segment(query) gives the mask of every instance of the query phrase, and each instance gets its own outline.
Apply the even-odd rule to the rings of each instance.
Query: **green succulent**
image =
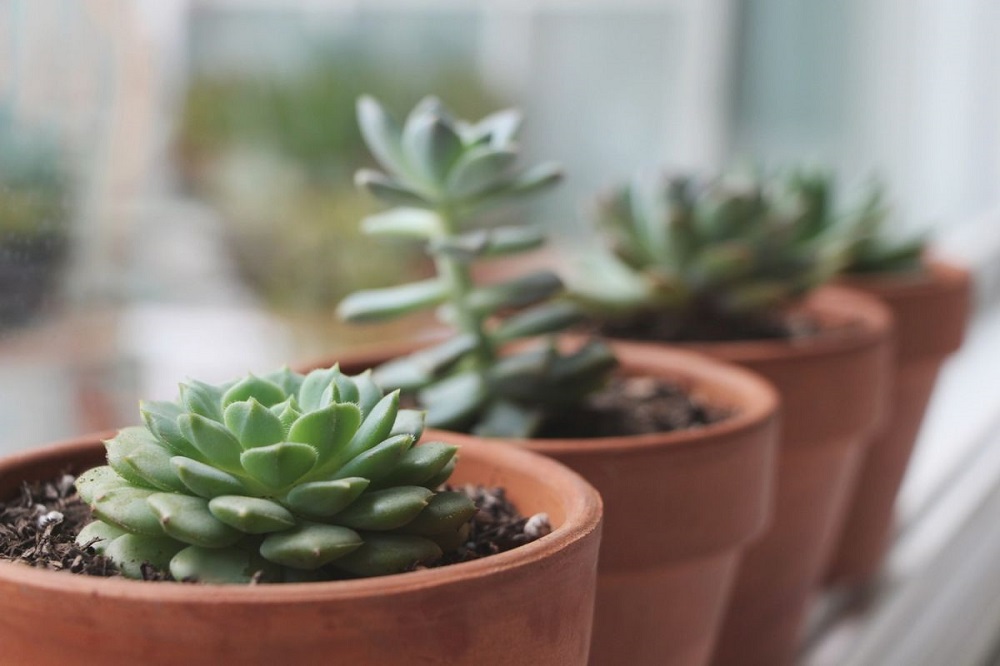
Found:
[[[394,573],[436,558],[461,544],[476,506],[462,493],[435,490],[450,476],[455,464],[456,446],[433,442],[415,446],[424,428],[423,412],[399,408],[399,392],[384,395],[367,372],[351,378],[334,367],[301,375],[288,370],[214,386],[194,380],[181,385],[179,400],[142,404],[143,426],[125,428],[106,443],[108,465],[92,469],[76,479],[78,492],[97,517],[77,537],[80,544],[92,543],[130,577],[141,577],[143,562],[168,570],[178,580],[192,578],[205,582],[246,582],[262,571],[263,581],[297,581]]]
[[[822,205],[817,210],[817,225],[826,242],[837,251],[840,272],[857,274],[912,271],[920,270],[927,239],[923,235],[906,238],[896,238],[891,235],[888,222],[891,218],[891,209],[885,201],[884,189],[878,184],[872,186],[862,203],[855,210],[845,213],[838,213],[833,206],[831,193],[834,189],[833,179],[829,174],[796,172],[789,179],[789,189],[804,194],[821,190],[825,192]]]
[[[403,237],[422,241],[437,267],[432,279],[389,288],[360,291],[345,298],[337,309],[341,317],[354,322],[386,319],[425,308],[437,307],[441,319],[455,329],[455,336],[438,345],[376,368],[375,376],[380,385],[404,389],[428,410],[429,425],[468,430],[480,435],[521,437],[531,435],[547,411],[578,402],[602,383],[616,362],[607,347],[593,341],[570,353],[559,352],[550,336],[581,320],[579,308],[562,297],[565,285],[553,271],[543,270],[494,284],[475,284],[469,267],[477,261],[525,252],[540,247],[546,239],[542,230],[534,226],[493,224],[479,215],[484,209],[552,187],[562,176],[555,164],[517,168],[518,148],[514,141],[521,124],[521,114],[514,109],[497,112],[473,124],[456,118],[433,96],[418,103],[401,127],[373,98],[363,97],[358,102],[358,118],[365,141],[384,171],[360,170],[355,182],[381,200],[396,207],[363,220],[362,229],[371,235]],[[508,352],[507,343],[533,338],[536,344]]]
[[[832,276],[837,268],[836,254],[822,241],[828,192],[819,182],[802,183],[798,188],[770,189],[755,179],[726,178],[700,183],[685,177],[638,178],[628,186],[618,188],[596,201],[595,220],[607,239],[611,252],[600,253],[575,286],[576,296],[589,307],[610,315],[628,316],[637,313],[665,313],[678,321],[678,330],[697,328],[692,322],[763,322]]]

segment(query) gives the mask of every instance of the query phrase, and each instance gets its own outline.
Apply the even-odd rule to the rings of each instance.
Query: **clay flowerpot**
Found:
[[[886,275],[852,276],[841,282],[877,297],[891,309],[896,321],[896,351],[888,418],[867,449],[836,554],[831,563],[828,576],[832,582],[862,583],[873,579],[881,566],[891,534],[894,504],[938,373],[946,357],[961,346],[971,302],[971,285],[968,271],[932,260],[923,272],[912,275]]]
[[[803,306],[816,317],[824,329],[818,334],[799,340],[766,340],[691,344],[687,347],[752,370],[771,381],[782,398],[782,421],[777,460],[777,487],[773,520],[764,535],[745,550],[712,663],[727,666],[779,666],[793,661],[808,603],[831,555],[863,449],[880,420],[886,391],[889,356],[890,314],[873,298],[841,288],[823,288],[814,293]],[[662,343],[635,343],[662,349]]]
[[[61,665],[76,663],[127,664],[316,664],[345,663],[378,666],[400,664],[510,664],[524,660],[541,664],[580,664],[587,661],[602,510],[598,493],[571,470],[540,456],[511,448],[471,444],[462,450],[453,481],[503,486],[524,513],[548,512],[554,528],[551,534],[517,549],[472,562],[378,578],[320,583],[239,586],[156,583],[100,578],[34,569],[18,563],[0,562],[0,661],[6,664]],[[104,462],[104,448],[95,436],[10,457],[0,461],[0,498],[14,496],[22,482],[52,478],[66,470],[79,471]]]
[[[706,427],[651,435],[582,439],[487,440],[493,448],[521,448],[545,454],[576,470],[600,491],[606,508],[598,579],[597,604],[590,664],[605,666],[695,666],[707,663],[729,594],[742,548],[763,531],[771,511],[778,398],[773,388],[753,374],[690,352],[645,348],[618,342],[614,348],[624,374],[659,377],[682,385],[707,404],[731,409],[732,417]],[[391,357],[364,355],[340,366],[350,373],[377,365]],[[430,431],[430,437],[463,445],[485,441],[481,438],[453,432]]]

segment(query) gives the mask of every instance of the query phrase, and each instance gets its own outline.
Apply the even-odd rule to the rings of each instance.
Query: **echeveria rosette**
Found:
[[[726,178],[700,183],[685,177],[641,178],[607,193],[595,205],[595,217],[608,242],[610,252],[600,253],[575,285],[575,296],[590,308],[607,314],[627,316],[641,311],[673,314],[680,322],[705,317],[717,321],[766,319],[830,278],[837,271],[837,253],[823,243],[822,211],[826,205],[826,192],[819,188],[769,189],[755,179]]]
[[[607,347],[594,341],[568,353],[558,350],[550,339],[526,340],[557,333],[582,320],[578,307],[563,298],[564,284],[556,274],[545,269],[494,284],[475,284],[469,266],[477,261],[530,251],[544,244],[542,230],[525,224],[493,224],[477,215],[482,209],[552,187],[562,176],[558,167],[549,163],[519,169],[516,139],[522,120],[517,110],[500,111],[474,123],[457,119],[435,97],[420,101],[401,126],[372,98],[359,99],[358,118],[364,139],[383,171],[361,170],[356,177],[357,184],[393,208],[363,220],[362,229],[370,235],[402,237],[422,241],[436,264],[436,275],[432,279],[385,289],[357,291],[339,305],[339,316],[349,321],[375,321],[434,307],[456,336],[434,347],[376,368],[375,379],[383,386],[403,389],[428,410],[428,424],[491,436],[526,437],[534,431],[546,411],[574,404],[602,383],[616,362]],[[516,352],[508,352],[508,343],[519,342]]]
[[[287,370],[217,386],[195,381],[182,385],[178,401],[142,404],[143,426],[125,428],[106,443],[108,465],[88,471],[77,480],[77,489],[97,519],[80,532],[78,543],[90,543],[112,559],[127,577],[140,577],[143,562],[168,570],[177,580],[192,578],[205,582],[245,582],[261,571],[264,581],[294,581],[394,573],[439,557],[462,542],[476,507],[463,493],[437,491],[454,469],[456,447],[435,441],[416,446],[424,426],[424,413],[400,408],[398,391],[384,395],[367,372],[351,378],[334,367],[303,375]]]

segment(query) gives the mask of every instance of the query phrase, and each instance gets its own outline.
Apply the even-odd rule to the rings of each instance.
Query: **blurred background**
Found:
[[[468,118],[514,104],[527,114],[523,143],[531,159],[556,159],[566,166],[567,180],[557,193],[524,205],[522,213],[550,226],[561,248],[591,235],[581,211],[589,196],[643,168],[684,168],[708,173],[736,165],[827,165],[847,191],[878,176],[887,184],[897,208],[900,233],[931,229],[942,244],[987,267],[992,235],[985,224],[1000,206],[1000,5],[989,0],[851,0],[839,2],[788,0],[368,0],[284,1],[156,0],[3,0],[0,4],[0,392],[0,451],[135,421],[136,397],[169,398],[186,375],[220,379],[411,332],[421,322],[360,329],[339,326],[331,312],[337,300],[353,288],[391,283],[428,269],[414,248],[371,243],[357,233],[358,221],[373,205],[352,187],[351,174],[368,160],[355,126],[354,101],[361,92],[372,92],[400,115],[425,93],[434,92]]]

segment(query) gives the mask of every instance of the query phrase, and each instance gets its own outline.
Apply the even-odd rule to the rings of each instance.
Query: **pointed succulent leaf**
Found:
[[[341,301],[337,308],[338,316],[344,320],[362,322],[383,320],[396,317],[410,312],[435,306],[443,302],[447,295],[447,285],[437,277],[400,286],[358,291],[351,294]]]
[[[521,172],[509,180],[503,182],[496,187],[481,194],[477,197],[478,201],[486,203],[496,200],[531,195],[556,184],[563,178],[562,168],[556,163],[544,163]]]
[[[440,373],[477,348],[479,341],[473,334],[459,334],[438,344],[388,362],[375,369],[375,376],[380,386],[410,390],[422,387],[429,383]]]
[[[266,560],[297,569],[312,570],[339,559],[358,548],[362,543],[361,537],[354,531],[345,527],[321,524],[305,524],[294,529],[268,535],[261,544],[260,553]]]
[[[164,448],[146,427],[130,427],[122,429],[113,439],[105,441],[108,463],[117,473],[127,479],[133,484],[161,490],[177,491],[185,489],[170,463],[171,452]]]
[[[436,185],[443,180],[463,150],[462,142],[455,130],[446,119],[436,114],[421,115],[414,117],[411,113],[411,120],[407,121],[402,138],[403,148],[409,163],[414,167],[423,181]]]
[[[246,401],[252,398],[265,407],[269,407],[286,400],[286,392],[278,385],[263,378],[250,375],[233,386],[223,395],[221,403],[224,410],[233,403]]]
[[[239,459],[242,449],[240,443],[228,429],[220,423],[197,414],[185,414],[178,418],[178,424],[181,431],[197,450],[200,459],[224,470],[237,472],[241,469]]]
[[[330,401],[358,403],[360,394],[357,383],[351,378],[341,373],[335,375],[333,383],[331,384],[329,400],[325,398],[320,402],[323,407]],[[336,394],[332,393],[335,388]]]
[[[205,463],[181,456],[174,456],[170,461],[177,475],[190,492],[205,498],[211,498],[219,495],[238,494],[245,494],[254,492],[248,486],[247,482],[234,475]]]
[[[288,441],[305,443],[314,447],[317,452],[317,465],[322,465],[330,458],[338,454],[348,443],[357,431],[361,421],[361,412],[356,405],[340,403],[309,413],[299,418],[292,426],[289,432]]]
[[[545,234],[536,227],[499,227],[491,229],[477,229],[455,236],[444,236],[432,239],[427,248],[430,253],[447,255],[461,261],[468,262],[480,257],[496,257],[519,253],[540,247],[545,241]]]
[[[361,228],[364,233],[374,236],[384,236],[410,238],[425,240],[433,238],[443,233],[443,226],[439,215],[433,211],[419,208],[407,207],[399,207],[367,217],[361,221]]]
[[[488,398],[487,386],[480,374],[473,372],[464,372],[449,377],[420,391],[418,397],[421,404],[427,408],[427,425],[440,428],[458,427],[472,417],[481,408]]]
[[[401,146],[401,130],[398,124],[375,99],[369,96],[362,96],[357,103],[357,114],[359,127],[366,144],[377,161],[387,170],[397,175],[404,175],[408,170]]]
[[[238,440],[239,445],[244,449],[249,449],[273,445],[283,440],[285,435],[285,429],[279,417],[273,414],[270,410],[252,397],[245,401],[234,402],[227,407],[224,414],[225,425]]]
[[[520,128],[523,121],[523,114],[518,109],[506,109],[491,114],[482,119],[471,128],[469,134],[469,142],[474,143],[486,139],[492,147],[504,147],[513,141]]]
[[[404,452],[394,467],[388,474],[382,477],[373,487],[382,488],[396,486],[422,485],[430,479],[434,477],[455,457],[458,447],[440,442],[428,442],[411,448]]]
[[[377,576],[407,571],[417,564],[429,562],[441,557],[442,551],[434,542],[424,537],[413,535],[372,533],[364,535],[364,543],[357,549],[336,561],[336,566],[358,576]]]
[[[183,408],[175,402],[163,401],[141,401],[140,410],[144,423],[155,436],[162,441],[176,454],[190,456],[196,451],[191,444],[184,438],[177,424],[177,419],[183,412]]]
[[[299,389],[298,396],[298,402],[302,411],[307,412],[313,411],[319,408],[323,394],[331,385],[336,377],[341,374],[338,365],[331,368],[314,370],[305,377]]]
[[[222,584],[246,584],[254,580],[259,571],[264,573],[263,580],[278,580],[276,567],[250,551],[240,547],[218,548],[207,548],[196,546],[187,546],[181,550],[170,560],[169,571],[174,578],[180,581],[193,580],[201,583]]]
[[[411,522],[427,505],[434,491],[418,486],[400,486],[381,490],[369,491],[363,494],[349,506],[337,515],[337,523],[354,529],[363,530],[384,531],[396,529]]]
[[[527,438],[535,431],[541,422],[542,416],[541,410],[537,408],[532,408],[507,400],[495,400],[487,408],[473,429],[473,434],[481,437],[504,438]]]
[[[580,307],[574,303],[567,301],[559,301],[543,304],[524,310],[504,319],[492,334],[493,339],[499,342],[506,342],[521,338],[559,332],[583,321],[585,316]]]
[[[334,456],[330,457],[318,471],[336,470],[348,461],[385,440],[392,428],[399,410],[399,391],[394,391],[381,399],[370,411],[351,439],[347,446],[338,451]]]
[[[443,484],[449,480],[457,465],[457,456],[450,461],[449,461],[444,468],[433,477],[420,485],[435,491]]]
[[[187,544],[210,548],[220,548],[234,545],[242,536],[241,532],[215,518],[209,510],[207,499],[173,493],[154,493],[147,498],[146,502],[158,520],[165,534]]]
[[[91,505],[94,515],[103,521],[119,527],[124,530],[131,533],[150,536],[160,536],[164,534],[158,518],[147,502],[148,498],[158,491],[128,486],[100,490],[95,496]]]
[[[473,517],[478,510],[474,502],[464,493],[452,491],[436,493],[429,501],[427,505],[413,520],[406,524],[402,531],[406,533],[428,536],[440,535],[456,531]]]
[[[352,378],[353,384],[357,389],[357,398],[351,401],[356,401],[363,417],[366,417],[384,396],[383,389],[375,382],[370,369]]]
[[[304,379],[303,376],[291,370],[287,365],[280,369],[280,370],[264,375],[264,379],[280,387],[285,396],[295,396],[298,392]]]
[[[471,527],[469,523],[462,524],[455,530],[425,537],[435,542],[442,551],[447,552],[456,550],[468,543],[471,531]]]
[[[108,545],[114,540],[128,532],[100,520],[94,520],[79,531],[75,540],[76,544],[82,547],[92,547],[97,554],[105,554]]]
[[[277,444],[249,449],[243,452],[241,459],[243,467],[253,478],[271,488],[278,489],[285,488],[300,479],[313,468],[318,456],[315,448],[307,444],[288,442],[282,442]]]
[[[618,362],[611,349],[605,344],[599,341],[591,341],[572,353],[558,356],[553,363],[551,373],[553,380],[569,391],[582,391],[584,395],[594,389],[593,382],[600,382],[616,367]]]
[[[364,451],[345,464],[331,476],[335,479],[354,477],[361,477],[376,481],[389,473],[398,462],[401,457],[413,444],[414,440],[412,435],[404,434],[391,437],[371,448]]]
[[[142,566],[147,563],[160,570],[167,570],[174,555],[186,545],[169,537],[156,537],[142,536],[126,533],[115,539],[107,545],[104,554],[114,562],[117,567],[127,578],[143,579]]]
[[[368,479],[357,477],[350,477],[329,481],[321,481],[299,484],[286,495],[285,500],[292,509],[304,515],[316,518],[327,518],[336,514],[352,503],[366,490],[370,483]]]
[[[480,314],[490,314],[502,308],[519,308],[546,300],[561,292],[564,284],[554,272],[542,270],[505,282],[490,285],[476,289],[469,295],[467,305]]]
[[[286,400],[270,407],[270,411],[278,417],[284,430],[288,432],[293,424],[303,415],[300,409],[299,411],[294,395]]]
[[[110,466],[100,466],[88,470],[77,477],[74,484],[82,501],[89,505],[93,505],[98,495],[107,490],[124,487],[129,487],[129,482],[116,473]]]
[[[189,380],[188,382],[180,385],[181,402],[185,407],[187,411],[215,421],[221,422],[222,411],[221,401],[224,390],[222,386],[213,386],[197,380]]]
[[[418,442],[423,434],[426,418],[426,412],[422,410],[404,409],[400,409],[389,435],[390,436],[405,434],[409,434]]]
[[[373,197],[392,205],[417,206],[426,206],[427,202],[423,195],[384,175],[368,169],[362,169],[355,173],[355,185],[360,189],[367,190]]]
[[[455,164],[447,179],[446,191],[449,196],[458,199],[468,198],[483,193],[505,181],[518,155],[516,150],[509,148],[494,148],[490,146],[478,146],[464,153]]]
[[[246,534],[260,534],[280,531],[293,527],[296,523],[294,515],[279,503],[267,499],[233,495],[225,495],[212,498],[208,504],[208,509],[214,517],[226,524]]]

